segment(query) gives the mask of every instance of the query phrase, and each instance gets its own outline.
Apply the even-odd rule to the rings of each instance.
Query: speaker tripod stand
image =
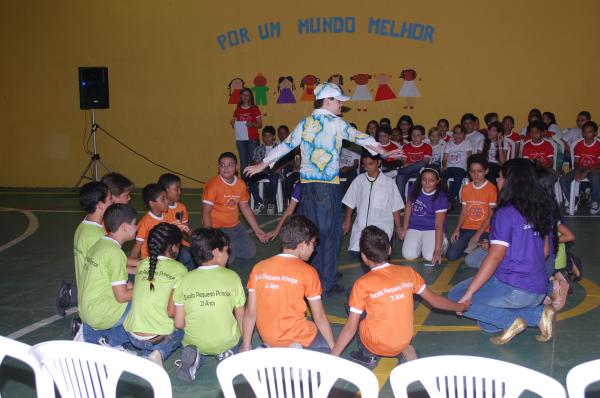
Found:
[[[91,136],[93,144],[93,150],[92,155],[90,161],[84,170],[82,174],[75,185],[74,189],[75,191],[79,187],[83,180],[99,181],[100,179],[98,172],[99,166],[103,167],[107,172],[111,172],[110,168],[101,160],[100,155],[97,150],[96,133],[98,126],[95,120],[95,113],[93,108],[91,109],[92,117],[91,132]],[[87,175],[91,173],[91,176]]]

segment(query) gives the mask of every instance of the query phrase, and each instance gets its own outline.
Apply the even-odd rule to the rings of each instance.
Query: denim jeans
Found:
[[[259,141],[255,140],[236,140],[236,146],[238,151],[239,157],[240,173],[243,177],[243,172],[245,168],[249,165],[252,160],[254,154],[254,150],[259,146]]]
[[[300,213],[312,221],[317,227],[319,233],[318,240],[312,259],[312,264],[318,272],[323,289],[326,293],[336,282],[336,278],[342,234],[341,223],[341,202],[340,187],[338,184],[318,183],[305,183],[301,185],[302,198],[300,202]]]
[[[248,232],[246,230],[242,223],[238,223],[237,225],[231,228],[220,228],[220,230],[228,236],[230,240],[230,254],[228,262],[229,263],[233,262],[237,257],[244,259],[252,259],[256,253],[256,248],[254,243]]]
[[[469,253],[464,259],[465,263],[467,267],[472,268],[479,269],[483,261],[486,257],[489,251],[483,248],[479,247]]]
[[[446,252],[447,259],[451,261],[459,258],[463,255],[464,251],[468,246],[470,239],[474,236],[477,231],[469,229],[459,229],[459,237],[456,242],[450,244]],[[487,239],[488,235],[487,233],[483,233],[480,239]]]
[[[490,332],[499,332],[508,328],[519,316],[523,318],[529,327],[535,327],[539,324],[544,306],[541,304],[546,294],[534,293],[519,289],[500,281],[493,275],[473,296],[471,306],[463,315],[468,318],[476,320],[483,331]],[[453,287],[448,296],[451,300],[456,301],[462,298],[473,278],[469,278]]]
[[[397,171],[396,180],[397,185],[403,200],[406,204],[406,197],[405,192],[406,184],[410,178],[416,178],[419,174],[420,169],[426,165],[427,165],[427,162],[423,160],[409,165],[401,168]]]
[[[327,354],[331,353],[331,349],[324,338],[318,329],[315,337],[308,347],[305,348],[312,351],[315,351]]]
[[[277,174],[267,175],[269,174],[259,174],[252,177],[249,182],[250,184],[250,190],[253,197],[255,205],[260,204],[264,202],[263,198],[259,195],[259,185],[258,181],[264,179],[268,179],[269,181],[266,188],[266,193],[268,203],[271,204],[276,205],[276,198],[278,183],[280,176]],[[263,196],[265,193],[265,191],[263,191]]]
[[[448,179],[453,178],[453,182],[450,184],[449,191],[449,200],[451,203],[457,201],[459,192],[462,185],[462,180],[468,175],[464,169],[457,167],[448,167],[444,173],[443,177],[446,183],[448,183]]]
[[[180,347],[181,347],[184,331],[182,330],[175,329],[170,335],[165,337],[163,340],[156,344],[153,343],[148,340],[141,340],[130,332],[129,337],[132,344],[135,347],[142,350],[143,355],[146,356],[155,350],[159,351],[164,362],[170,355]]]
[[[88,343],[98,344],[100,338],[104,337],[110,346],[118,346],[130,342],[129,336],[123,326],[124,321],[131,307],[131,301],[130,301],[120,319],[111,328],[102,330],[95,329],[85,323],[82,324],[84,341]]]
[[[188,270],[189,271],[193,270],[198,267],[197,266],[193,258],[190,247],[185,246],[181,244],[178,256],[176,260],[185,265]]]
[[[591,187],[591,202],[600,202],[600,170],[595,170],[597,171],[590,172],[587,177],[590,183]],[[574,179],[575,172],[576,171],[572,170],[560,178],[560,183],[562,190],[568,200],[570,196],[571,184]]]

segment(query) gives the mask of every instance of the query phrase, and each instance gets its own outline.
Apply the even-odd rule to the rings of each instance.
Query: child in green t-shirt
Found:
[[[129,303],[132,297],[132,290],[127,281],[128,277],[126,268],[127,258],[121,247],[126,242],[134,239],[136,230],[136,211],[129,204],[112,204],[105,212],[103,219],[108,235],[97,241],[88,251],[79,283],[79,313],[82,320],[83,336],[85,341],[105,345],[118,346],[130,340],[122,326],[129,308]]]
[[[146,357],[159,365],[181,346],[183,335],[183,330],[175,329],[173,319],[174,313],[173,296],[175,287],[187,272],[187,268],[176,260],[179,252],[182,236],[182,232],[174,225],[167,223],[160,223],[151,230],[148,237],[149,258],[144,260],[138,265],[133,293],[131,308],[124,322],[124,326],[129,335],[132,344],[143,351]]]
[[[175,326],[185,331],[183,342],[184,347],[176,376],[179,380],[188,381],[194,380],[198,368],[208,356],[214,356],[219,361],[239,352],[241,340],[241,329],[244,312],[245,294],[240,278],[235,271],[225,268],[228,260],[229,238],[218,229],[198,229],[193,234],[191,240],[191,248],[194,259],[199,266],[196,270],[188,272],[177,285],[174,296],[175,310]]]

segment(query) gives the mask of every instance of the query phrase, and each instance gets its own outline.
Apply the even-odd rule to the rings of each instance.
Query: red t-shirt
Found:
[[[516,143],[520,143],[522,137],[515,131],[505,137],[511,140]]]
[[[399,162],[396,160],[384,160],[386,159],[382,160],[382,165],[386,168],[392,168],[397,167]],[[390,141],[387,145],[381,145],[382,148],[386,151],[390,151],[400,148],[394,142]]]
[[[237,106],[233,114],[234,121],[256,122],[261,116],[261,110],[255,105],[253,105],[248,108],[244,108],[240,106]],[[259,140],[259,134],[257,128],[248,126],[248,140]]]
[[[412,142],[407,144],[403,145],[404,156],[406,160],[404,164],[412,164],[422,160],[426,157],[432,158],[432,146],[426,143],[422,143],[418,146],[415,146]]]
[[[545,167],[552,167],[553,161],[554,152],[554,148],[552,144],[548,141],[544,140],[537,144],[535,144],[530,140],[525,143],[523,147],[522,156],[524,158],[539,162],[541,164]]]
[[[582,138],[576,143],[574,147],[575,161],[576,165],[581,168],[590,169],[594,167],[599,163],[600,155],[600,141],[594,140],[592,144],[588,146]]]

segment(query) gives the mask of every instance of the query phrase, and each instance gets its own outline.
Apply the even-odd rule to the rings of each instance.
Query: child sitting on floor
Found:
[[[358,349],[350,354],[354,361],[369,367],[376,367],[379,357],[397,357],[401,362],[416,359],[417,355],[411,343],[413,332],[413,295],[417,294],[434,308],[448,311],[461,312],[467,309],[468,305],[456,303],[436,294],[429,289],[420,275],[409,266],[399,266],[388,263],[391,247],[387,234],[382,230],[374,226],[368,226],[362,232],[360,239],[361,260],[371,269],[368,273],[357,279],[352,288],[348,303],[349,309],[348,318],[332,350],[333,355],[339,356],[355,335]]]
[[[244,319],[242,352],[251,349],[251,341],[255,325],[263,342],[269,347],[291,347],[302,348],[329,353],[334,341],[331,328],[321,300],[322,288],[316,269],[306,263],[313,253],[318,233],[316,226],[306,217],[292,214],[285,222],[279,235],[283,250],[281,254],[262,261],[255,265],[248,279],[248,301]],[[306,320],[307,299],[314,322]]]
[[[184,348],[181,353],[181,361],[175,364],[180,366],[176,374],[178,379],[189,382],[195,379],[197,370],[210,355],[220,361],[239,352],[242,322],[244,315],[245,293],[240,279],[236,272],[226,268],[230,241],[226,234],[217,229],[198,229],[192,234],[191,245],[194,258],[199,265],[197,269],[186,274],[176,288],[174,296],[175,310],[175,326],[185,332],[183,340]]]

